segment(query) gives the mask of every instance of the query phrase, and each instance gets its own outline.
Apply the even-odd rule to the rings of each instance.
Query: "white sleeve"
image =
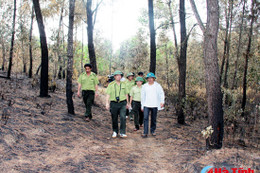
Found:
[[[146,95],[145,90],[145,86],[142,86],[141,93],[141,108],[144,109],[145,97]]]
[[[165,101],[165,94],[162,87],[161,86],[160,84],[159,86],[159,93],[160,103],[163,103],[164,105]]]

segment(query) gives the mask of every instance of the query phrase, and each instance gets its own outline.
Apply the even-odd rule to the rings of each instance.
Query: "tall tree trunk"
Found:
[[[190,2],[193,12],[200,27],[203,33],[205,32],[205,28],[203,24],[201,19],[197,10],[196,4],[195,4],[194,0],[190,0]]]
[[[1,68],[3,72],[5,70],[5,66],[6,56],[6,51],[5,44],[3,38],[2,39],[2,55],[3,57],[2,68]]]
[[[210,138],[207,141],[207,146],[210,148],[218,149],[222,147],[223,136],[224,130],[223,113],[222,100],[222,96],[220,79],[218,61],[217,50],[217,43],[219,24],[219,4],[218,0],[207,0],[207,23],[204,38],[204,61],[205,67],[206,83],[207,99],[208,107],[209,123],[212,127],[214,131]]]
[[[23,66],[23,73],[26,73],[27,70],[26,67],[27,64],[26,63],[25,53],[24,48],[24,42],[23,39],[21,45],[22,43],[22,52]]]
[[[156,44],[155,37],[156,35],[154,25],[154,15],[153,4],[153,0],[148,0],[149,17],[149,22],[150,38],[150,70],[149,68],[150,72],[151,72],[155,73],[156,71]]]
[[[66,61],[65,63],[66,59],[64,55],[63,57],[63,65],[62,74],[62,78],[65,79],[66,77]],[[64,28],[63,27],[62,31],[63,29],[63,38],[62,36],[63,40],[62,38],[63,42],[63,52],[67,51],[66,50],[65,43]]]
[[[33,26],[34,12],[34,8],[32,5],[31,18],[31,23],[29,35],[29,54],[30,58],[29,73],[29,78],[32,78],[32,74],[33,62],[32,47],[32,36]]]
[[[223,86],[226,88],[228,88],[228,82],[227,78],[228,74],[229,64],[230,51],[231,37],[232,33],[231,32],[232,28],[233,16],[233,0],[229,0],[229,4],[230,8],[229,6],[230,15],[229,30],[228,42],[227,47],[226,63],[224,77],[224,82]]]
[[[72,85],[73,67],[73,32],[74,18],[75,0],[70,0],[69,9],[69,21],[68,38],[68,42],[67,55],[68,59],[67,70],[67,76],[66,89],[66,93],[67,103],[68,113],[73,114],[75,114],[74,110],[74,106],[72,96],[73,96]]]
[[[243,29],[244,18],[245,12],[245,6],[246,2],[247,1],[243,0],[243,9],[242,14],[241,21],[239,29],[239,37],[237,49],[237,54],[235,64],[235,69],[233,79],[232,85],[231,89],[235,89],[233,88],[237,87],[236,77],[237,73],[238,65],[238,60],[240,55],[241,41]]]
[[[169,0],[168,3],[168,7],[170,15],[170,19],[172,26],[174,38],[175,50],[176,48],[175,52],[175,55],[178,60],[179,56],[178,49],[177,37],[176,33],[174,20],[171,7],[171,0]]]
[[[93,24],[93,13],[91,7],[92,9],[92,0],[87,0],[87,4],[86,8],[87,14],[87,26],[88,42],[88,48],[90,63],[91,64],[93,68],[92,67],[92,71],[96,73],[98,72],[97,67],[95,51],[93,39],[93,29],[94,31]]]
[[[14,0],[14,4],[13,19],[12,29],[11,44],[10,49],[9,60],[9,64],[8,69],[7,78],[10,79],[12,66],[13,54],[14,41],[15,31],[15,27],[16,11],[16,0]]]
[[[48,92],[48,50],[46,37],[45,30],[44,26],[43,21],[42,15],[40,7],[39,0],[33,0],[34,8],[38,25],[39,33],[40,33],[41,51],[41,57],[42,55],[41,62],[41,69],[40,88],[40,97],[49,97]]]
[[[248,38],[249,38],[247,49],[245,57],[244,73],[243,80],[243,95],[242,102],[241,106],[242,112],[241,116],[244,116],[245,112],[246,101],[247,97],[246,93],[247,89],[247,77],[248,63],[250,55],[251,47],[252,38],[253,32],[253,26],[255,18],[254,6],[256,2],[254,1],[256,0],[252,0],[251,15],[251,20],[249,32]],[[247,117],[246,118],[247,120]]]
[[[40,64],[37,69],[36,72],[35,76],[36,75],[37,77],[41,68],[41,64]]]
[[[217,43],[219,24],[219,0],[207,0],[207,22],[205,30],[202,29],[204,36],[204,57],[205,73],[205,77],[207,97],[208,111],[209,123],[212,127],[214,131],[212,135],[206,140],[206,144],[207,148],[218,149],[222,147],[223,137],[224,131],[223,112],[222,101],[222,97],[220,78],[217,51]],[[194,8],[196,8],[194,1],[190,0],[194,5],[193,11],[195,15],[199,17],[198,23],[201,23],[200,26],[203,26],[200,18],[198,12]]]
[[[166,75],[167,89],[169,90],[170,89],[169,76],[169,63],[168,59],[170,55],[171,57],[171,52],[168,53],[167,44],[165,44],[165,56],[166,60],[165,58],[166,62],[165,60],[166,66]]]
[[[221,65],[220,76],[220,80],[222,83],[222,78],[224,71],[224,67],[226,62],[227,54],[227,48],[229,43],[228,40],[229,29],[230,15],[230,3],[228,7],[227,3],[228,5],[228,2],[226,2],[226,7],[225,11],[226,21],[225,36],[224,45],[224,49],[222,61]]]
[[[61,10],[59,24],[57,39],[57,49],[58,63],[59,67],[58,72],[58,79],[61,79],[62,77],[61,72],[62,74],[62,60],[60,52],[60,34],[62,26],[63,18],[64,4],[65,0],[63,0]],[[55,72],[56,74],[56,71]]]
[[[181,44],[180,52],[180,56],[181,57],[177,58],[178,63],[179,75],[179,84],[178,101],[176,110],[177,118],[179,124],[185,124],[185,118],[183,109],[184,109],[185,104],[185,100],[186,92],[185,94],[186,75],[186,63],[187,45],[187,41],[186,24],[185,15],[186,17],[185,10],[185,0],[180,0],[180,8],[179,12],[180,24]]]
[[[82,23],[82,41],[81,39],[82,42],[81,47],[82,51],[81,49],[82,52],[81,57],[81,64],[80,62],[81,68],[81,74],[83,71],[83,65],[84,51],[84,45],[83,40],[84,42],[83,38],[84,40],[84,31],[83,27],[84,29],[83,25],[83,21]]]

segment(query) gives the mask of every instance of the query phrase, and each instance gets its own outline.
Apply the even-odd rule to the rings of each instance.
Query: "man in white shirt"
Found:
[[[153,135],[151,136],[156,136],[155,129],[156,131],[156,126],[157,112],[158,110],[162,110],[164,106],[164,102],[165,97],[163,89],[160,84],[155,81],[156,77],[154,74],[155,73],[148,73],[146,77],[146,78],[148,81],[148,83],[144,84],[141,91],[141,104],[142,110],[144,113],[144,131],[142,135],[143,138],[148,137],[149,116],[150,111],[151,113],[151,120],[150,133]]]

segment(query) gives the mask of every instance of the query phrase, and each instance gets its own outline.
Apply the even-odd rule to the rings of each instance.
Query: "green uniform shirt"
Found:
[[[107,88],[106,91],[107,94],[110,95],[110,101],[117,101],[116,98],[117,97],[119,97],[119,101],[123,101],[126,100],[126,95],[129,93],[127,88],[125,82],[120,82],[120,85],[117,84],[116,81],[114,81],[110,83]]]
[[[134,79],[131,81],[129,81],[128,78],[125,82],[126,86],[128,91],[130,92],[131,88],[135,85],[135,80]]]
[[[81,84],[81,89],[84,90],[91,90],[95,91],[95,86],[99,84],[99,82],[97,76],[94,72],[90,72],[92,73],[88,76],[86,72],[84,72],[79,76],[78,81],[78,83]]]
[[[136,101],[140,102],[141,100],[141,91],[142,87],[143,86],[139,87],[137,85],[133,87],[132,88],[130,92],[130,96],[132,96],[134,101]]]

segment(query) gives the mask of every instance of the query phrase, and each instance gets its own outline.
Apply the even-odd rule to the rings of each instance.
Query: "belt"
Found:
[[[90,90],[81,90],[84,92],[94,92],[96,91]]]
[[[113,103],[117,103],[126,102],[126,100],[122,100],[124,101],[117,101],[119,102],[115,101],[110,101]]]

